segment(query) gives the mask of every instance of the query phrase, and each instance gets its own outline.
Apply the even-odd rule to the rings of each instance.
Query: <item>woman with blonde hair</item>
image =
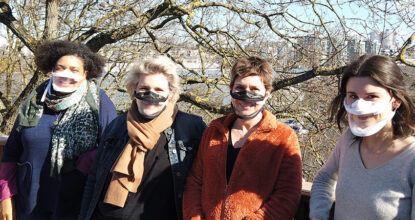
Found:
[[[147,59],[134,65],[131,69],[127,81],[127,89],[132,99],[132,104],[127,114],[114,119],[105,132],[95,160],[92,166],[85,190],[82,206],[80,219],[182,219],[181,201],[185,178],[195,156],[202,133],[206,126],[200,117],[179,111],[176,104],[179,96],[179,78],[176,72],[176,66],[171,60],[163,56]]]

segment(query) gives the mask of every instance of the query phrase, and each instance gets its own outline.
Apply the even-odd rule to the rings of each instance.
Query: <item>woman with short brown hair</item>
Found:
[[[265,102],[269,98],[272,87],[272,66],[265,60],[256,56],[238,59],[232,68],[230,88],[234,113],[225,116],[213,121],[203,134],[198,154],[187,179],[183,200],[183,209],[184,219],[292,219],[295,215],[301,192],[302,175],[300,151],[296,134],[292,129],[277,120],[271,113],[264,109]]]

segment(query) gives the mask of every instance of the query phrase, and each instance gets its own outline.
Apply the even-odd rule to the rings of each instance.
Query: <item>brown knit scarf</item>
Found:
[[[142,179],[144,168],[144,158],[147,151],[152,149],[157,142],[162,132],[171,126],[177,113],[177,107],[173,102],[168,102],[166,109],[158,116],[150,121],[146,121],[140,117],[137,106],[134,100],[127,114],[127,127],[129,140],[124,149],[111,169],[112,174],[112,178],[106,193],[104,200],[105,203],[111,204],[123,208],[129,192],[136,193]]]

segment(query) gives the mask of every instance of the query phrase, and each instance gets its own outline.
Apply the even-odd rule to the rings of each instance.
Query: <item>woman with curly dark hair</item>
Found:
[[[35,63],[42,72],[51,72],[51,79],[44,82],[33,91],[20,109],[14,126],[5,145],[0,172],[0,195],[2,215],[2,219],[69,219],[76,219],[79,212],[84,185],[89,168],[95,155],[95,151],[101,134],[105,127],[116,115],[115,107],[103,90],[99,89],[95,79],[100,77],[105,63],[101,57],[82,44],[64,41],[48,41],[39,45],[35,53]]]

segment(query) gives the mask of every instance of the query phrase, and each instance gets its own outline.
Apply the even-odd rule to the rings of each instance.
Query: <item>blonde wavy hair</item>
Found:
[[[179,99],[180,91],[180,79],[177,72],[176,64],[172,60],[165,56],[161,55],[154,57],[148,58],[143,61],[134,63],[129,71],[126,84],[127,90],[132,100],[134,99],[134,92],[137,85],[139,81],[141,75],[162,73],[167,79],[169,84],[170,93],[174,94],[171,99],[175,102]]]

